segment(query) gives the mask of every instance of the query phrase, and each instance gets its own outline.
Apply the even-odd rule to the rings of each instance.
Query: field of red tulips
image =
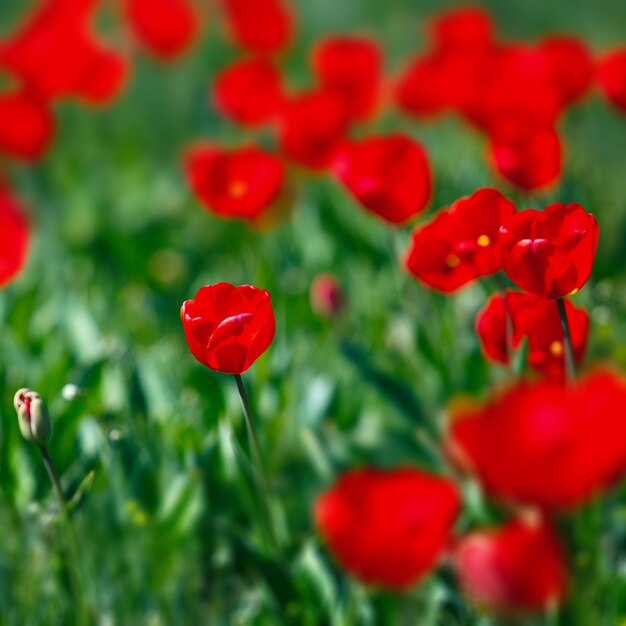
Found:
[[[595,2],[350,0],[1,0],[0,16],[0,626],[234,625],[377,626],[621,626],[626,625],[626,4],[621,0]]]

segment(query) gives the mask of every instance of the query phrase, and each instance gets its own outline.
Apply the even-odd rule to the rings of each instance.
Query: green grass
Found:
[[[422,434],[443,428],[443,408],[457,394],[482,395],[509,374],[483,360],[472,324],[491,287],[486,281],[449,298],[422,289],[399,268],[398,260],[407,243],[409,228],[394,230],[360,210],[330,181],[293,172],[293,214],[269,232],[258,233],[241,223],[217,220],[199,207],[183,183],[179,152],[200,136],[236,143],[246,135],[218,118],[208,104],[208,84],[217,69],[236,56],[214,23],[195,52],[170,68],[139,57],[131,86],[117,106],[96,113],[72,103],[59,105],[60,128],[53,150],[37,168],[7,165],[14,186],[31,211],[36,234],[27,271],[0,295],[0,625],[79,624],[63,526],[58,519],[56,501],[37,452],[20,438],[12,402],[14,391],[28,385],[46,397],[56,430],[50,448],[70,494],[93,472],[74,513],[83,583],[78,593],[97,624],[320,624],[493,625],[507,623],[473,611],[457,594],[445,567],[407,595],[396,597],[364,589],[344,576],[328,556],[313,529],[311,510],[315,497],[340,471],[365,463],[392,466],[409,462],[436,468],[438,461]],[[553,201],[578,202],[598,217],[601,230],[599,255],[591,282],[575,299],[592,311],[592,330],[588,362],[609,359],[626,368],[626,184],[626,119],[594,95],[570,112],[562,127],[569,153],[562,185],[546,194],[525,199],[493,177],[487,167],[480,138],[450,118],[426,127],[389,113],[368,130],[402,128],[424,142],[431,156],[436,177],[432,211],[484,185],[496,185],[523,207],[541,208]],[[180,304],[202,285],[223,281],[255,284],[272,292],[278,330],[272,347],[244,377],[251,394],[286,547],[283,561],[268,559],[245,461],[245,430],[234,379],[202,368],[188,352],[179,318]],[[585,584],[577,614],[565,610],[551,623],[540,616],[523,623],[613,625],[626,618],[626,579],[623,573],[625,494],[618,489],[571,522],[579,549],[572,557]],[[419,45],[421,17],[451,3],[300,0],[302,39],[284,65],[295,83],[307,84],[306,44],[329,30],[362,28],[381,34],[395,67]],[[624,39],[624,2],[513,3],[489,1],[506,37],[534,38],[555,29],[579,33],[601,49]],[[308,291],[313,277],[328,270],[337,275],[347,294],[347,308],[337,320],[321,320],[311,312]],[[9,0],[0,7],[0,31],[19,12],[21,1]],[[78,385],[81,393],[70,402],[61,396],[65,384]]]

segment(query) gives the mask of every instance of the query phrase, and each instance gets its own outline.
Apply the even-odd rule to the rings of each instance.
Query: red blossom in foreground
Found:
[[[221,113],[244,126],[256,126],[264,124],[278,117],[284,100],[284,95],[281,75],[274,65],[267,59],[248,59],[236,63],[226,68],[217,76],[214,87],[214,96],[217,107]]]
[[[278,198],[283,188],[285,175],[284,166],[281,160],[257,147],[247,147],[231,150],[207,144],[199,144],[189,149],[185,157],[184,164],[188,183],[199,201],[212,212],[225,217],[255,220],[271,207]]]
[[[470,597],[476,602],[504,612],[523,610],[544,610],[550,605],[563,599],[566,591],[568,574],[565,555],[558,536],[549,521],[543,517],[528,519],[521,517],[509,521],[499,528],[472,531],[459,541],[454,553],[454,563],[462,585]]]
[[[294,21],[292,13],[281,0],[220,0],[224,9],[229,31],[236,43],[243,48],[259,54],[271,54],[283,50],[290,42],[294,34]]]
[[[561,298],[578,291],[587,281],[591,273],[598,242],[598,225],[593,215],[589,214],[579,205],[557,203],[547,207],[544,211],[528,210],[519,212],[504,222],[500,230],[500,241],[502,265],[509,278],[525,291],[544,298]]]
[[[514,292],[507,292],[504,297],[500,295],[493,295],[484,308],[478,313],[476,326],[484,353],[492,360],[505,364],[509,364],[511,350],[519,347],[525,337],[529,346],[528,361],[532,368],[550,378],[563,381],[565,377],[565,350],[559,313],[555,302],[524,293]],[[577,308],[570,302],[566,300],[566,309],[570,329],[575,362],[580,363],[584,355],[587,343],[589,328],[589,314],[583,309]]]
[[[315,91],[293,97],[286,103],[280,120],[279,141],[281,152],[300,165],[319,171],[329,166],[347,131],[348,121],[341,100],[335,95],[326,91]]]
[[[39,97],[32,94],[25,90],[19,90],[12,92],[0,94],[0,152],[15,158],[32,162],[42,157],[50,142],[54,133],[55,121],[49,105]]]
[[[198,17],[188,0],[126,0],[125,8],[128,21],[136,38],[153,54],[164,59],[170,59],[179,55],[189,48],[199,28]]]
[[[460,501],[456,486],[449,480],[428,474],[418,469],[406,468],[388,471],[366,468],[345,473],[332,488],[320,496],[315,505],[315,522],[333,555],[346,570],[366,584],[396,589],[404,589],[414,584],[434,567],[449,540],[452,527],[459,511]]]
[[[580,506],[621,479],[626,471],[626,422],[623,411],[626,401],[626,381],[620,376],[608,371],[597,371],[570,387],[551,382],[521,383],[499,395],[483,407],[462,409],[454,416],[449,435],[449,450],[458,464],[475,473],[490,495],[502,501],[525,503],[553,509],[565,509]]]
[[[13,196],[0,181],[0,287],[5,286],[17,276],[25,264],[29,245],[30,231],[28,221],[23,211]]]
[[[620,48],[604,55],[600,60],[598,64],[597,72],[599,84],[602,91],[606,98],[615,106],[626,113],[626,48]]]
[[[338,152],[333,162],[333,170],[352,195],[366,208],[392,224],[398,224],[409,220],[425,208],[431,193],[431,173],[426,153],[422,146],[408,136],[397,134],[387,136],[369,138],[359,142],[346,142]]]
[[[78,97],[99,104],[107,103],[117,97],[124,83],[128,69],[125,60],[102,44],[90,30],[88,23],[96,7],[96,2],[45,0],[33,13],[21,28],[8,39],[0,42],[0,66],[21,79],[28,89],[45,98]],[[103,74],[107,75],[107,81],[102,78]],[[93,87],[94,81],[99,87]]]
[[[271,344],[275,333],[275,320],[269,293],[249,285],[236,287],[227,283],[219,283],[200,289],[193,300],[188,300],[183,303],[181,310],[181,316],[189,349],[199,362],[214,370],[229,374],[240,374],[246,371]]]
[[[452,292],[481,276],[492,274],[501,269],[499,242],[499,233],[500,225],[508,220],[515,212],[515,206],[495,189],[481,189],[469,197],[458,200],[447,210],[439,213],[435,219],[425,225],[418,226],[413,232],[411,242],[404,261],[405,266],[409,272],[429,287],[445,292]]]
[[[337,315],[344,306],[344,295],[340,284],[336,277],[332,274],[325,273],[317,276],[311,284],[310,293],[310,299],[312,308],[319,316],[330,317]]]
[[[321,41],[314,50],[313,59],[313,68],[322,88],[337,95],[344,105],[347,116],[353,119],[361,119],[369,117],[374,111],[379,100],[382,84],[382,53],[376,41],[364,37],[350,36],[335,36]]]

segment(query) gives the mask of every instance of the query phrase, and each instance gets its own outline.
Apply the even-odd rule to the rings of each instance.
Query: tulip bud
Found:
[[[18,422],[21,434],[28,441],[40,446],[45,446],[51,438],[52,432],[52,424],[46,407],[39,394],[27,388],[22,388],[14,395],[14,404],[18,417]]]
[[[310,293],[310,299],[313,310],[319,315],[323,317],[332,317],[338,314],[342,310],[345,300],[343,292],[340,284],[335,276],[331,274],[320,274],[314,280],[311,286]]]

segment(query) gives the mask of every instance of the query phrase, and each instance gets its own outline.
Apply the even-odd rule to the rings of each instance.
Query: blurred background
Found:
[[[459,598],[444,569],[399,599],[366,590],[341,574],[314,532],[311,511],[315,497],[342,470],[366,463],[392,467],[409,462],[436,469],[435,457],[423,439],[424,428],[441,428],[443,408],[459,394],[483,395],[507,375],[482,357],[473,322],[492,286],[479,283],[450,298],[422,288],[398,266],[411,228],[391,229],[360,209],[330,178],[292,172],[290,216],[261,231],[239,221],[218,219],[199,206],[184,180],[180,156],[187,145],[203,137],[232,146],[252,140],[272,146],[270,135],[242,130],[216,113],[209,91],[216,72],[241,55],[225,34],[216,8],[208,6],[201,38],[185,56],[165,65],[132,45],[105,2],[97,31],[132,59],[132,77],[119,100],[102,111],[67,101],[54,106],[59,122],[54,144],[36,168],[2,161],[0,169],[28,210],[34,230],[28,266],[19,279],[0,292],[0,624],[22,626],[75,623],[62,537],[55,522],[55,500],[37,451],[20,438],[12,402],[14,391],[27,385],[47,399],[55,430],[50,449],[69,493],[81,490],[74,518],[84,571],[84,594],[98,624],[442,624],[499,624],[498,619],[472,612]],[[560,127],[567,146],[562,183],[548,192],[526,196],[495,177],[484,158],[483,138],[450,115],[422,124],[389,110],[368,124],[367,132],[401,129],[421,141],[430,155],[436,183],[428,214],[483,186],[495,186],[522,208],[540,208],[557,201],[579,203],[598,218],[601,233],[598,257],[590,285],[574,300],[590,309],[593,323],[587,362],[609,359],[626,368],[626,150],[626,119],[595,92],[570,110]],[[188,352],[179,317],[180,305],[204,285],[222,281],[253,284],[271,291],[278,329],[272,347],[244,377],[249,388],[288,546],[288,571],[270,562],[260,549],[250,483],[239,461],[246,432],[233,379],[202,368]],[[423,45],[425,18],[459,3],[403,0],[299,0],[294,6],[299,31],[292,47],[278,59],[293,88],[310,87],[309,49],[320,37],[337,32],[372,34],[384,45],[386,72],[393,77]],[[502,39],[532,42],[554,32],[578,35],[597,53],[626,42],[626,4],[620,0],[550,2],[493,0],[476,4],[492,11]],[[311,308],[310,288],[321,273],[334,274],[346,299],[340,314],[324,317]],[[593,580],[599,598],[612,598],[606,625],[626,617],[624,574]],[[32,2],[1,0],[0,37],[10,33]],[[617,493],[608,504],[614,512],[606,532],[623,540],[624,500]]]

